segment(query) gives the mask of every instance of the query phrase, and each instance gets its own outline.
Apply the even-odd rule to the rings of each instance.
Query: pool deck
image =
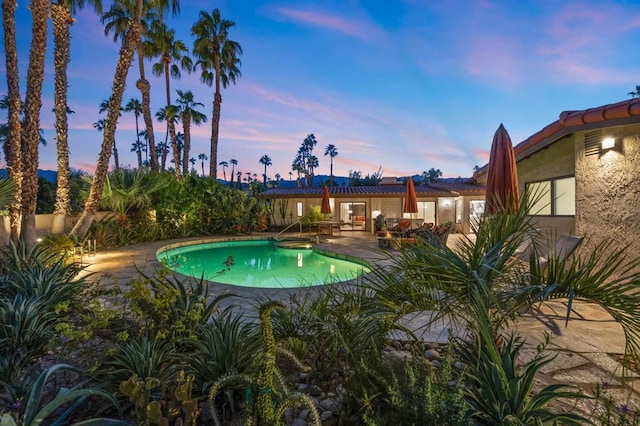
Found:
[[[551,363],[544,367],[538,378],[541,384],[562,383],[573,383],[584,389],[591,389],[598,385],[607,387],[610,393],[623,403],[628,394],[620,385],[622,369],[620,361],[624,352],[624,335],[622,329],[607,312],[596,304],[578,301],[573,303],[571,320],[566,328],[563,320],[567,309],[566,301],[560,300],[546,303],[518,318],[515,328],[521,336],[525,338],[529,349],[525,350],[525,357],[532,355],[537,344],[543,342],[546,332],[552,339],[547,348],[557,354],[557,358]],[[129,281],[140,276],[139,271],[149,275],[163,268],[156,258],[156,251],[167,245],[226,239],[227,238],[194,238],[146,243],[97,252],[94,256],[83,255],[82,260],[86,273],[92,273],[87,279],[94,281],[98,280],[106,285],[118,284],[124,289]],[[376,264],[382,264],[390,259],[377,247],[377,239],[368,232],[344,232],[339,236],[325,236],[313,245],[322,250],[344,255],[357,257]],[[216,284],[212,288],[218,294],[229,292],[240,297],[228,299],[227,303],[249,315],[254,314],[258,302],[265,299],[288,301],[293,295],[312,290],[314,288],[268,290]],[[627,380],[633,390],[627,405],[634,409],[640,409],[640,375],[631,375]],[[422,334],[424,340],[443,341],[449,329],[443,325]],[[447,245],[454,247],[463,236],[458,234],[451,234]],[[426,317],[427,313],[412,318],[408,321],[418,327]],[[249,238],[260,239],[274,237],[270,233],[254,234]]]

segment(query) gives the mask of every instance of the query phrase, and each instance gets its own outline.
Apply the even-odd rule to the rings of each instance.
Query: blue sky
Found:
[[[167,21],[177,32],[177,38],[192,46],[190,29],[200,10],[219,8],[224,18],[237,22],[229,36],[243,46],[242,78],[223,92],[218,161],[236,158],[239,171],[263,174],[259,159],[265,153],[273,159],[267,175],[279,174],[287,179],[295,153],[308,132],[316,135],[320,174],[329,174],[329,158],[322,155],[327,144],[334,144],[340,154],[334,159],[334,174],[347,175],[351,169],[373,174],[381,166],[383,176],[405,176],[437,167],[446,177],[471,176],[474,166],[486,164],[494,132],[503,122],[515,145],[557,119],[561,111],[585,109],[624,100],[640,81],[640,3],[633,1],[533,1],[443,0],[367,1],[359,0],[309,1],[254,0],[216,1],[182,1],[182,15]],[[104,32],[97,16],[87,9],[79,13],[72,28],[71,64],[69,70],[69,107],[77,113],[69,117],[69,140],[72,166],[93,172],[102,137],[91,125],[99,119],[98,105],[109,96],[119,48]],[[41,148],[40,169],[56,169],[54,132],[52,43],[49,44],[41,123],[49,146]],[[172,81],[172,90],[193,90],[206,116],[211,117],[213,89],[199,82],[199,74],[183,74],[182,79]],[[123,114],[115,137],[122,164],[136,165],[135,153],[129,152],[136,133],[132,114]],[[26,2],[20,2],[17,15],[21,79],[25,83],[30,39],[30,16]],[[192,157],[209,152],[210,123],[193,129]],[[152,111],[157,111],[165,102],[163,79],[152,76],[149,61],[146,74],[152,85]],[[131,67],[124,101],[141,95],[135,87],[138,70]],[[0,64],[0,93],[6,94],[5,61]],[[164,138],[164,124],[155,123],[156,141]]]

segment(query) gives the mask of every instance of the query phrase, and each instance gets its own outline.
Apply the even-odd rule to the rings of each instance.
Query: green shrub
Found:
[[[153,333],[161,337],[167,337],[173,339],[180,339],[194,336],[197,326],[208,322],[216,311],[220,302],[233,295],[225,293],[212,298],[209,290],[210,284],[203,280],[195,280],[188,278],[173,277],[168,271],[164,270],[152,276],[141,274],[141,278],[130,281],[131,289],[124,294],[125,302],[130,313],[133,325],[130,330],[132,334],[141,333]]]
[[[400,364],[395,364],[388,362],[382,363],[376,371],[370,371],[376,386],[366,390],[366,394],[361,397],[363,404],[362,416],[365,424],[370,425],[444,425],[465,425],[470,423],[465,417],[466,406],[462,381],[463,373],[455,370],[452,365],[454,360],[449,346],[439,367],[434,367],[417,351],[408,360]]]

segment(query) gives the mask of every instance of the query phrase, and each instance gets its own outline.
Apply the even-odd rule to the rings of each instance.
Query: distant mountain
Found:
[[[38,169],[38,177],[41,177],[45,179],[49,182],[54,183],[57,181],[57,173],[56,171],[48,170],[44,170]],[[4,178],[7,177],[7,170],[5,169],[0,169],[0,178]]]

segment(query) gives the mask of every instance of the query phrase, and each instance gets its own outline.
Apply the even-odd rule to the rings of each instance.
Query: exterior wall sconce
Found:
[[[608,152],[606,151],[612,150],[620,152],[622,152],[621,139],[619,138],[610,137],[606,137],[602,139],[601,144],[601,150],[600,148],[601,153]]]
[[[604,150],[606,150],[611,149],[615,147],[615,139],[612,137],[607,137],[603,139],[602,140],[601,145],[601,149]]]

